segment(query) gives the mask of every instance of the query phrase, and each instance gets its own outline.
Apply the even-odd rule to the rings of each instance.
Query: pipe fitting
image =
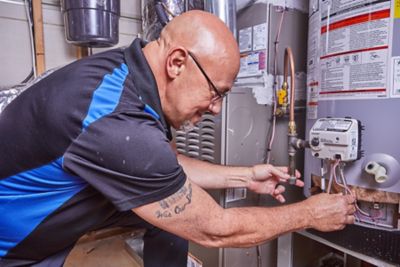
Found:
[[[388,179],[387,172],[386,168],[381,165],[377,162],[373,161],[371,161],[367,163],[364,169],[368,174],[373,175],[374,175],[374,178],[377,183],[383,183],[387,181]]]
[[[289,121],[288,126],[288,134],[291,135],[296,135],[297,137],[296,125],[295,121]]]

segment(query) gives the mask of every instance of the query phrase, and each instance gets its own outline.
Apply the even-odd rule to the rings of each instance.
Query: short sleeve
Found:
[[[139,112],[130,114],[122,113],[109,115],[94,122],[81,133],[73,142],[64,155],[63,166],[66,171],[83,179],[106,197],[121,211],[127,210],[163,199],[176,192],[185,182],[186,176],[182,168],[179,164],[160,123],[151,116]]]

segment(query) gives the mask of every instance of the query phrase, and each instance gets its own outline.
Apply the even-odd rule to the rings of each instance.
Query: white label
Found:
[[[342,14],[346,14],[347,17],[351,16],[354,14],[359,14],[361,10],[370,10],[372,11],[380,8],[383,6],[389,6],[391,0],[379,0],[381,1],[373,0],[322,0],[321,7],[322,13],[322,17],[325,18],[329,16],[339,16]]]
[[[253,50],[259,50],[266,49],[267,47],[267,24],[265,23],[264,23],[257,25],[253,26]]]
[[[251,51],[252,47],[252,27],[247,27],[249,28],[246,28],[239,30],[239,48],[241,53]]]
[[[392,96],[395,97],[400,97],[400,57],[397,57],[393,59],[393,83]]]
[[[307,107],[307,119],[316,119],[318,116],[318,103],[312,104],[313,105],[308,104]]]
[[[262,74],[265,67],[266,62],[265,61],[265,53],[266,52],[263,51],[259,52],[253,52],[245,55],[241,55],[240,62],[240,70],[238,76],[238,77],[249,76],[260,75]]]
[[[318,5],[319,1],[315,0],[310,3],[310,14],[312,14],[309,19],[309,28],[308,45],[307,72],[307,119],[316,119],[318,115],[319,86],[319,81],[320,77],[319,72],[319,64],[320,30],[321,19]]]
[[[388,97],[387,82],[387,72],[389,45],[390,1],[381,2],[376,4],[369,1],[359,1],[333,0],[322,3],[322,10],[320,49],[320,85],[319,100],[344,99],[354,99]]]
[[[316,131],[332,131],[332,132],[336,131],[343,132],[341,131],[346,131],[351,128],[352,123],[353,122],[349,120],[335,119],[322,119],[318,121],[314,124],[313,130]]]

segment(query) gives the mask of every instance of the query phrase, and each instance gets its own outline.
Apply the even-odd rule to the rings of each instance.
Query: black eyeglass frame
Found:
[[[211,101],[214,102],[224,98],[228,93],[228,91],[221,93],[214,84],[201,66],[200,64],[192,52],[188,51],[189,56],[191,57],[199,69],[202,73],[204,77],[205,77],[207,81],[211,86],[216,95],[213,97]]]

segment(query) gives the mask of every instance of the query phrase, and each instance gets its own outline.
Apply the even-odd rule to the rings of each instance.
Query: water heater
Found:
[[[400,229],[399,211],[400,191],[400,150],[398,146],[398,133],[400,127],[396,117],[400,110],[400,0],[382,0],[378,1],[366,0],[345,1],[339,0],[311,0],[309,15],[308,54],[307,69],[307,107],[306,130],[309,134],[311,148],[313,139],[318,147],[322,144],[318,134],[328,136],[321,148],[325,154],[323,157],[314,149],[305,153],[305,195],[308,196],[315,192],[327,190],[325,183],[326,178],[335,175],[342,175],[351,191],[357,196],[358,203],[357,226],[347,228],[342,235],[330,236],[337,242],[372,256],[399,263]],[[351,149],[352,138],[347,143],[340,145],[334,144],[350,126],[360,122],[359,137],[361,142],[358,147],[360,154],[340,163],[340,156],[329,152]],[[342,123],[337,128],[325,125],[328,123]],[[342,170],[336,173],[336,169],[331,168],[335,165]],[[319,132],[314,130],[319,121]],[[350,235],[354,241],[347,240]],[[339,186],[338,191],[344,190]]]

